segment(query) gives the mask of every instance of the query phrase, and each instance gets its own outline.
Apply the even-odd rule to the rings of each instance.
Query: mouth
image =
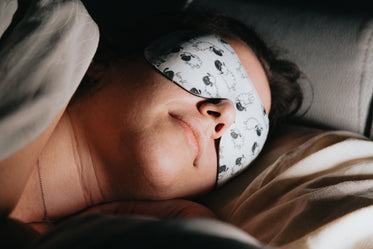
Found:
[[[200,144],[198,138],[200,137],[198,131],[192,126],[187,122],[183,120],[180,116],[174,114],[170,114],[170,115],[180,126],[183,130],[184,135],[189,146],[194,156],[193,165],[195,167],[200,156]]]

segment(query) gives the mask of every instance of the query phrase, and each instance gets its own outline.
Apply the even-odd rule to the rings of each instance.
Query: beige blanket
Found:
[[[355,134],[343,131],[335,132],[322,132],[318,130],[298,127],[290,127],[284,135],[270,142],[256,162],[243,174],[230,183],[207,197],[206,204],[218,214],[220,218],[241,228],[265,244],[276,247],[285,248],[339,248],[373,248],[373,142]]]

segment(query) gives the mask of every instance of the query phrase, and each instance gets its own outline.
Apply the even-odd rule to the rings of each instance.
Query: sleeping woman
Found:
[[[252,29],[233,19],[215,14],[184,13],[183,15],[168,15],[157,19],[157,28],[150,22],[145,21],[141,37],[127,29],[106,32],[102,31],[98,50],[81,84],[69,103],[37,139],[0,162],[1,215],[27,223],[51,223],[82,211],[120,211],[125,214],[144,214],[159,217],[167,217],[179,215],[192,216],[214,216],[209,210],[190,200],[219,187],[246,168],[258,155],[266,140],[267,134],[272,135],[277,124],[297,111],[302,101],[301,91],[297,82],[301,74],[294,64],[280,58],[262,42]]]

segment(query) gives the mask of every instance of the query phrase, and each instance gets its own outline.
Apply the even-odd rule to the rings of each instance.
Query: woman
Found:
[[[240,59],[242,67],[252,83],[265,111],[257,109],[261,113],[269,113],[271,134],[278,122],[296,112],[302,101],[300,88],[297,83],[300,73],[295,64],[281,59],[262,42],[254,31],[236,20],[219,15],[202,13],[185,13],[181,14],[157,16],[156,23],[146,21],[135,28],[143,30],[141,38],[132,30],[123,27],[124,34],[116,31],[102,34],[101,44],[83,82],[70,103],[38,139],[0,163],[3,177],[9,168],[19,165],[26,187],[18,182],[2,181],[2,188],[10,189],[9,194],[1,199],[2,214],[28,223],[44,221],[50,222],[76,213],[91,206],[119,201],[123,208],[124,212],[152,214],[161,217],[169,216],[173,208],[180,210],[190,207],[199,214],[214,216],[202,207],[191,202],[182,200],[157,204],[142,203],[137,201],[150,200],[154,201],[193,197],[211,191],[220,180],[216,177],[226,170],[220,162],[219,153],[221,138],[236,120],[237,112],[242,106],[223,96],[215,95],[211,98],[198,92],[182,88],[182,80],[172,79],[165,69],[157,68],[157,64],[143,53],[150,41],[179,30],[191,30],[216,35],[215,40],[223,39]],[[252,131],[260,136],[261,129]],[[257,151],[253,143],[252,152]],[[214,65],[221,70],[221,64]],[[219,51],[212,51],[219,56]]]

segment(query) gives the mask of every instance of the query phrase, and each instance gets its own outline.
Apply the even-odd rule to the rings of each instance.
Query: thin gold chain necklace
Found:
[[[42,197],[43,204],[44,210],[44,215],[43,220],[49,222],[51,222],[50,221],[47,210],[45,194],[44,190],[43,179],[41,174],[40,161],[40,156],[38,159],[38,170],[40,186]]]

